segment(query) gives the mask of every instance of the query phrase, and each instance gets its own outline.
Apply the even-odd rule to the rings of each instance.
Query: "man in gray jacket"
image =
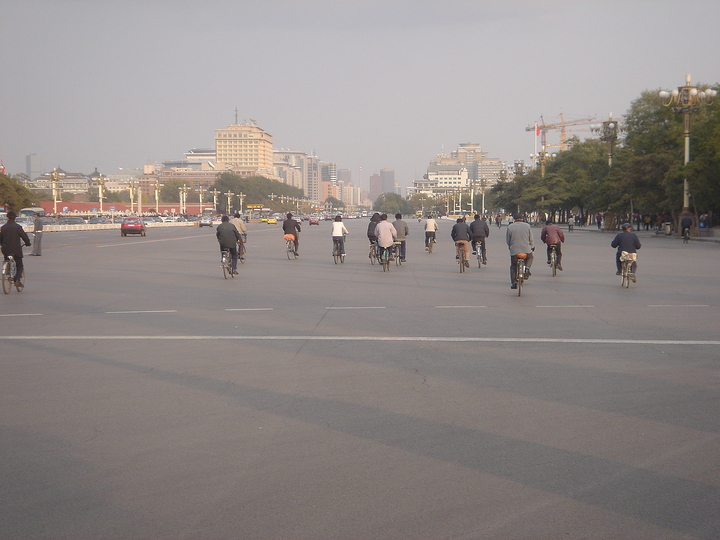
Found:
[[[527,269],[525,280],[531,276],[529,269],[532,265],[533,257],[534,243],[533,236],[530,225],[524,221],[524,216],[517,214],[513,216],[513,223],[508,226],[506,233],[506,240],[511,256],[510,273],[512,290],[517,288],[517,253],[523,253],[528,254],[525,263]]]

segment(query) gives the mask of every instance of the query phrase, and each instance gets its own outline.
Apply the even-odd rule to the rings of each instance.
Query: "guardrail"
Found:
[[[42,232],[82,231],[93,230],[105,230],[120,229],[120,223],[113,223],[109,224],[87,224],[65,225],[45,225]],[[165,227],[180,227],[197,226],[198,222],[164,222],[162,223],[155,222],[145,224],[146,228],[151,229]]]

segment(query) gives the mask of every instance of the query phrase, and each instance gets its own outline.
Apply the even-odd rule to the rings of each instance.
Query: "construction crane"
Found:
[[[589,125],[595,122],[595,117],[588,117],[583,119],[565,122],[562,112],[560,115],[560,123],[546,124],[541,114],[540,122],[526,127],[526,131],[535,131],[536,137],[540,134],[541,142],[541,149],[539,154],[537,151],[537,144],[535,148],[535,153],[530,156],[539,163],[541,168],[541,176],[545,175],[545,164],[549,157],[547,150],[549,148],[558,148],[561,150],[567,150],[567,126]],[[560,144],[554,145],[547,144],[547,132],[550,130],[557,130],[560,129]]]

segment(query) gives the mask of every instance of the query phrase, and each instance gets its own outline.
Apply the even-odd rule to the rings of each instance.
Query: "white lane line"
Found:
[[[43,314],[39,313],[19,313],[15,314],[0,314],[0,317],[12,317],[31,316],[40,316]]]
[[[490,343],[565,344],[633,345],[676,345],[680,346],[697,345],[705,345],[716,346],[720,345],[720,340],[668,340],[646,339],[621,339],[525,338],[509,337],[505,338],[461,337],[393,336],[328,336],[280,335],[270,336],[205,335],[158,335],[152,336],[130,335],[40,335],[38,336],[0,336],[0,341],[73,341],[104,340],[108,341],[121,340],[152,341],[211,341],[216,340],[247,341],[358,341],[413,342],[470,343]]]
[[[437,309],[470,309],[481,308],[485,308],[488,306],[480,305],[476,306],[464,305],[459,305],[455,306],[433,306]]]
[[[162,242],[189,239],[193,238],[197,238],[197,236],[189,236],[185,237],[171,238],[164,239],[144,240],[132,242],[131,241],[120,243],[100,245],[94,246],[98,248],[113,247],[117,247],[135,245],[147,243]]]
[[[386,307],[382,306],[336,306],[334,307],[327,307],[324,309],[331,310],[346,310],[367,309],[386,309]]]
[[[228,308],[224,310],[227,311],[271,311],[275,308]]]
[[[648,307],[711,307],[708,305],[648,305]]]
[[[593,308],[596,306],[592,305],[537,305],[534,307],[539,308]]]
[[[178,310],[130,310],[126,311],[118,311],[104,312],[107,314],[132,314],[155,313],[176,313]]]

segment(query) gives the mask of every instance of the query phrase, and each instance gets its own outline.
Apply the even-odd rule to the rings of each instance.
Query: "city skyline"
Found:
[[[711,1],[665,2],[506,1],[450,2],[419,1],[265,2],[210,0],[201,7],[167,0],[86,2],[25,0],[1,3],[0,15],[7,24],[0,39],[0,69],[7,84],[0,95],[0,156],[9,173],[24,172],[26,156],[38,154],[46,171],[56,166],[83,172],[141,167],[148,162],[178,160],[190,149],[213,146],[214,130],[239,118],[252,118],[273,136],[274,148],[305,152],[349,170],[365,190],[369,177],[385,168],[394,168],[396,181],[404,188],[423,175],[433,157],[468,142],[477,143],[491,156],[512,165],[515,160],[529,161],[534,145],[533,134],[524,129],[540,119],[556,123],[561,112],[566,118],[622,116],[643,91],[681,86],[689,72],[694,83],[717,84],[717,65],[712,48],[704,45],[720,13],[720,4]]]

